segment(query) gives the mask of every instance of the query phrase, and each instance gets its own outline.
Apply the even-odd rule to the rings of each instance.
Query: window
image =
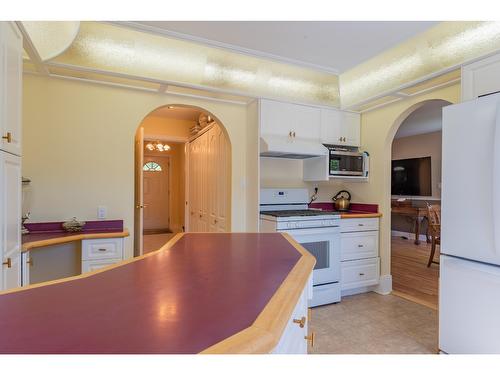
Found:
[[[162,171],[162,167],[157,163],[152,161],[148,162],[146,162],[143,167],[143,171],[157,172]]]

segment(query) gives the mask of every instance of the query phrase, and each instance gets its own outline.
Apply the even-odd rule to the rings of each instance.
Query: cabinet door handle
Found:
[[[289,137],[292,138],[293,137],[293,133],[291,130],[289,133]]]
[[[3,139],[7,141],[7,143],[11,143],[12,141],[12,134],[11,132],[7,132],[6,135],[2,136],[2,140]]]
[[[32,258],[28,258],[26,262],[31,268],[34,264],[34,262]]]
[[[358,244],[358,248],[361,248],[365,246],[362,244]]]
[[[364,276],[366,274],[362,273],[359,273],[359,276]]]
[[[11,268],[12,266],[12,262],[11,258],[7,258],[7,260],[2,263],[2,265],[6,265],[8,267],[6,268]]]
[[[99,248],[98,251],[103,252],[107,251],[107,249],[103,248]]]
[[[364,224],[360,223],[359,222],[358,226],[364,226]]]
[[[293,132],[292,135],[293,133],[293,138],[297,137],[296,136],[296,134],[294,130]]]
[[[342,137],[339,137],[339,141],[342,141]]]
[[[299,324],[300,328],[303,328],[305,325],[306,321],[306,317],[303,316],[301,319],[293,319],[293,323]]]
[[[312,348],[314,347],[315,335],[314,331],[313,333],[312,331],[311,334],[307,336],[304,336],[304,340],[305,339],[309,341]]]

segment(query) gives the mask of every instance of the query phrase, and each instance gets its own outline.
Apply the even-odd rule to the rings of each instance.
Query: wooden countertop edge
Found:
[[[80,233],[69,236],[64,236],[41,240],[26,242],[22,244],[21,252],[25,252],[37,248],[59,244],[76,241],[87,239],[111,238],[124,237],[130,236],[127,229],[122,230],[124,231],[117,232],[95,233]]]
[[[380,213],[344,213],[346,214],[341,214],[341,219],[354,218],[373,218],[382,217],[382,214]]]
[[[160,251],[167,249],[173,246],[185,233],[179,233],[173,237],[161,248],[155,251],[136,257],[121,261],[121,262],[104,267],[97,270],[74,276],[38,283],[16,288],[11,289],[4,291],[0,291],[0,295],[8,294],[12,293],[21,292],[27,290],[55,284],[63,283],[92,276],[109,270],[123,266],[130,263],[138,261],[142,259],[153,255]]]
[[[277,345],[288,322],[303,290],[311,276],[316,261],[315,257],[308,252],[287,233],[281,233],[295,248],[302,256],[296,264],[254,322],[250,327],[202,351],[201,354],[263,354],[271,352]]]

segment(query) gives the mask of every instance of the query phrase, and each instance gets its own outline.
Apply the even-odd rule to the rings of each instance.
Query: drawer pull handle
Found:
[[[107,251],[107,249],[103,248],[99,248],[98,251],[103,252]]]
[[[358,244],[359,249],[360,248],[364,247],[364,245],[362,244]]]
[[[305,339],[309,341],[312,348],[314,347],[315,335],[314,331],[313,333],[312,331],[311,334],[307,336],[304,336],[304,340]]]
[[[2,265],[6,265],[8,267],[6,268],[11,268],[12,266],[12,262],[11,258],[7,258],[7,260],[6,261],[2,263]]]
[[[360,223],[358,223],[358,226],[364,226],[364,224]]]
[[[359,276],[364,276],[366,274],[364,273],[359,273]]]
[[[3,139],[7,141],[7,143],[11,143],[12,141],[12,136],[11,132],[7,132],[5,136],[2,136],[2,140]]]
[[[299,324],[299,327],[302,328],[305,326],[306,321],[306,317],[303,316],[301,319],[293,319],[293,323]]]

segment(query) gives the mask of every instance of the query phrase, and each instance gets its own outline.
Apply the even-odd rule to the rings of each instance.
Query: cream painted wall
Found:
[[[190,134],[189,129],[197,123],[192,121],[168,118],[164,117],[156,116],[153,114],[144,118],[141,124],[144,128],[145,132],[145,137],[164,136],[172,137],[189,138]]]
[[[375,203],[379,205],[379,209],[383,216],[380,220],[380,241],[381,275],[390,275],[391,245],[391,216],[390,212],[391,186],[391,147],[394,136],[402,121],[412,112],[421,106],[426,100],[441,99],[446,100],[452,103],[460,102],[460,85],[456,84],[451,86],[443,88],[424,94],[415,96],[362,114],[361,119],[361,149],[366,150],[370,153],[370,177],[367,183],[351,183],[346,185],[353,194],[356,201],[368,203]]]
[[[86,220],[96,219],[98,205],[105,205],[108,209],[108,219],[122,218],[132,234],[125,241],[126,256],[133,256],[134,180],[134,136],[137,128],[146,115],[158,107],[169,104],[180,104],[197,106],[211,112],[226,128],[232,147],[232,231],[245,231],[251,221],[257,220],[254,216],[248,217],[246,209],[246,174],[252,163],[247,163],[246,116],[246,106],[200,99],[161,94],[24,74],[23,90],[23,175],[32,179],[28,208],[32,213],[32,221],[64,220],[74,216]]]
[[[431,181],[432,197],[439,199],[441,196],[440,182],[441,184],[441,161],[442,139],[442,131],[394,139],[392,146],[392,160],[424,157],[431,156]]]
[[[415,96],[362,114],[361,119],[361,149],[370,152],[370,176],[368,182],[353,182],[345,180],[333,180],[315,183],[306,183],[302,181],[302,161],[296,160],[261,158],[260,163],[261,174],[260,179],[262,187],[307,187],[311,195],[315,186],[319,187],[318,201],[329,202],[335,193],[343,189],[350,191],[354,202],[379,204],[379,210],[383,215],[380,221],[380,240],[381,276],[390,275],[391,253],[391,215],[390,210],[391,188],[391,149],[395,133],[405,118],[429,100],[440,99],[455,103],[460,101],[460,84],[450,86],[424,94]]]

